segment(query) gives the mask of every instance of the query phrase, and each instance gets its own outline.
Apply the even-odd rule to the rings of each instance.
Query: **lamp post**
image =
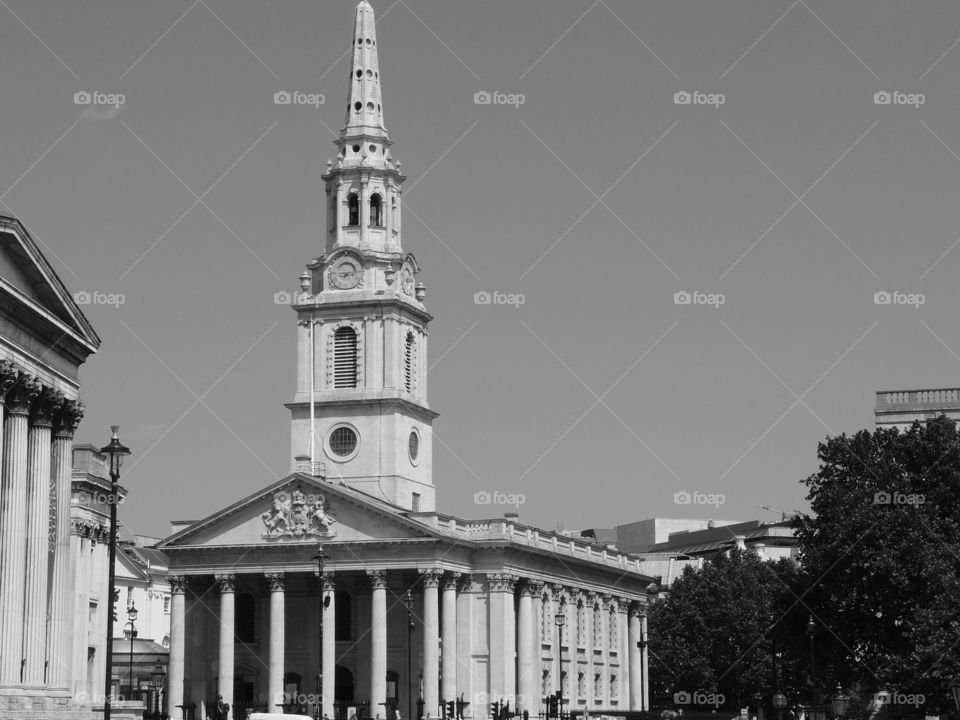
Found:
[[[134,700],[134,669],[133,665],[134,643],[134,638],[138,635],[135,626],[135,621],[138,616],[138,612],[132,600],[130,605],[127,610],[127,613],[130,625],[130,639],[129,662],[129,691],[128,696],[131,701]]]
[[[415,627],[415,623],[413,615],[413,598],[409,589],[404,593],[403,602],[407,612],[408,633],[407,644],[407,658],[406,669],[408,705],[408,720],[414,719],[413,710],[413,699],[411,689],[411,683],[412,661],[411,657],[412,647],[412,638]]]
[[[559,663],[558,694],[558,718],[562,720],[563,714],[563,687],[562,644],[562,633],[566,618],[566,614],[562,609],[558,609],[558,611],[555,615],[555,623],[557,627],[558,640],[557,644]]]
[[[318,648],[319,666],[317,671],[316,684],[316,696],[319,700],[315,705],[314,717],[318,720],[322,717],[322,700],[323,656],[323,614],[329,603],[329,597],[325,597],[323,576],[325,560],[324,550],[322,546],[318,546],[317,552],[313,558],[317,565],[317,575],[320,581],[321,594],[320,619],[318,637],[319,646]]]
[[[840,683],[838,682],[835,689],[834,696],[830,699],[833,716],[839,720],[844,720],[846,715],[849,697],[843,693]]]
[[[778,720],[782,720],[782,713],[783,709],[787,704],[787,699],[785,695],[779,691],[773,695],[772,702],[773,707],[776,708]]]
[[[155,720],[161,720],[162,716],[162,711],[161,694],[163,690],[165,675],[164,667],[158,661],[151,675],[151,684],[154,690],[155,696],[155,705],[156,709],[154,715]]]
[[[115,570],[117,535],[117,522],[118,490],[120,470],[124,457],[130,454],[130,450],[119,442],[118,431],[119,426],[111,426],[112,436],[110,443],[101,449],[101,453],[109,457],[111,485],[110,506],[110,529],[108,569],[108,585],[107,592],[105,662],[104,695],[104,720],[111,720],[112,666],[113,654],[112,649],[115,589]]]
[[[648,640],[646,631],[647,621],[646,610],[644,609],[641,618],[641,637],[637,642],[637,646],[640,651],[641,664],[640,679],[640,693],[641,717],[645,720],[646,716],[647,708],[645,700],[646,696],[644,685],[645,678],[645,674],[643,670],[643,658],[648,644]]]
[[[809,637],[810,653],[811,704],[811,716],[815,719],[817,703],[818,699],[816,685],[816,673],[814,649],[814,636],[817,629],[811,614],[806,625],[806,631]]]

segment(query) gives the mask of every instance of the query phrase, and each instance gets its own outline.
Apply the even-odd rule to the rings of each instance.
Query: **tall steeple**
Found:
[[[297,390],[294,402],[287,405],[292,415],[291,453],[295,470],[310,461],[325,463],[327,480],[338,480],[406,509],[430,511],[435,508],[435,491],[432,478],[432,421],[438,416],[427,404],[427,327],[432,318],[423,303],[427,289],[417,279],[420,268],[414,256],[401,248],[401,200],[404,177],[390,154],[391,143],[384,125],[374,12],[368,0],[362,0],[355,10],[347,110],[344,127],[335,141],[337,161],[328,161],[324,176],[327,220],[321,231],[323,254],[307,264],[294,305],[299,324]]]

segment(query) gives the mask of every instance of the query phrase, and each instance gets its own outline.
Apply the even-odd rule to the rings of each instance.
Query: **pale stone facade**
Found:
[[[73,434],[84,413],[79,398],[79,367],[99,345],[100,340],[21,222],[0,215],[0,397],[3,401],[2,464],[0,475],[0,663],[0,716],[6,720],[86,717],[90,703],[74,697],[78,644],[86,651],[86,626],[77,613],[74,575],[80,542],[71,515]],[[88,531],[85,540],[88,544],[97,540]]]
[[[960,420],[960,388],[891,391],[876,392],[875,419],[876,426],[887,428],[893,427],[906,431],[916,421],[923,423],[942,414],[954,420]]]
[[[544,698],[562,688],[567,710],[636,710],[646,706],[646,657],[639,647],[650,578],[630,555],[520,523],[516,516],[470,521],[437,512],[432,465],[432,424],[437,415],[427,403],[428,314],[417,261],[401,244],[402,175],[385,129],[373,8],[364,0],[355,9],[346,122],[336,143],[338,154],[323,176],[327,199],[322,255],[308,263],[293,304],[299,326],[295,399],[290,405],[292,473],[201,521],[177,523],[173,534],[156,546],[168,557],[172,592],[168,708],[175,718],[182,708],[203,719],[219,695],[232,709],[230,718],[243,718],[251,708],[277,712],[281,703],[307,713],[346,719],[352,707],[360,717],[442,716],[441,703],[461,700],[464,717],[486,718],[492,701],[506,701],[515,712],[544,712]],[[554,619],[558,613],[566,618],[561,632]]]

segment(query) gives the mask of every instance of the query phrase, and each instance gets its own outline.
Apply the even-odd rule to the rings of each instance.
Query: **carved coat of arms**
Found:
[[[264,538],[316,536],[329,536],[333,534],[332,525],[337,521],[329,511],[329,505],[324,496],[317,494],[305,494],[298,488],[292,492],[280,491],[274,494],[272,508],[261,516],[265,526]]]

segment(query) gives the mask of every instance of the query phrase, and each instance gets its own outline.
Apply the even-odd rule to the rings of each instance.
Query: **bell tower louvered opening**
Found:
[[[334,388],[357,388],[357,335],[355,329],[348,327],[341,327],[336,330],[334,338]]]

